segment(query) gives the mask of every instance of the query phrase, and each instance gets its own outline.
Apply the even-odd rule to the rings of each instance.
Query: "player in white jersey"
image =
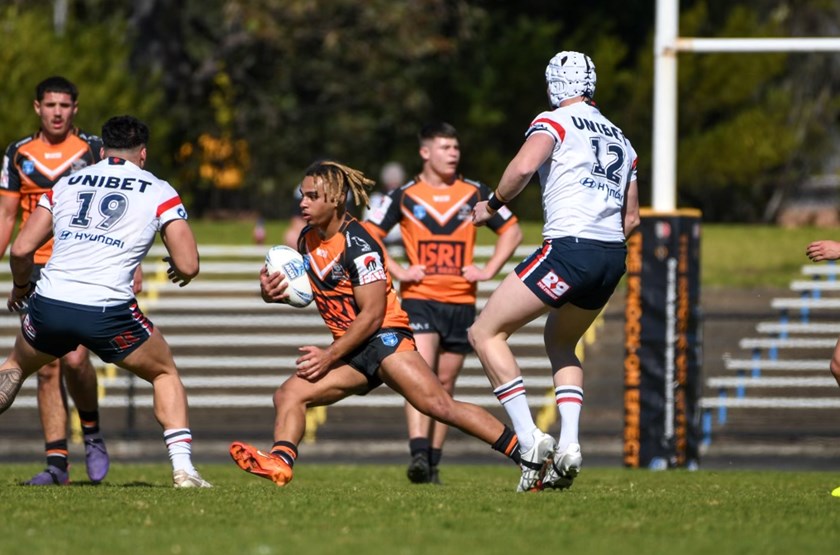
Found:
[[[639,223],[636,154],[623,132],[603,116],[592,102],[596,80],[595,68],[590,58],[582,53],[563,51],[553,57],[546,68],[546,79],[552,111],[540,113],[529,126],[524,143],[507,167],[492,198],[474,207],[473,222],[480,226],[524,189],[535,172],[539,172],[545,220],[543,246],[516,267],[496,290],[470,330],[470,340],[494,388],[494,392],[509,415],[520,442],[523,470],[520,489],[569,488],[580,469],[582,461],[578,436],[579,417],[583,401],[583,371],[575,350],[579,340],[605,305],[625,271],[626,238]],[[537,428],[529,410],[522,374],[506,340],[523,325],[546,313],[545,345],[552,366],[556,401],[561,419],[561,432],[557,441]]]
[[[50,192],[45,193],[11,248],[11,264],[14,286],[7,303],[10,310],[20,311],[28,300],[28,308],[11,354],[0,367],[0,414],[10,407],[24,379],[43,365],[77,348],[81,343],[106,362],[117,364],[153,384],[155,417],[164,429],[164,438],[173,467],[174,487],[211,487],[194,468],[191,459],[191,434],[188,422],[186,394],[166,340],[140,310],[132,292],[131,278],[159,232],[168,251],[169,278],[183,287],[199,273],[198,252],[185,209],[175,189],[144,169],[149,133],[147,126],[129,115],[108,119],[102,130],[102,161],[59,181]],[[29,281],[35,250],[52,236],[56,240],[53,252],[33,292]]]

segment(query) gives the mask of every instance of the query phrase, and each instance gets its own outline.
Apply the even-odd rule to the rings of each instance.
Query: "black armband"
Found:
[[[21,288],[19,289],[28,288],[31,286],[31,282],[26,282],[25,284],[21,285],[13,281],[13,284],[15,288]]]
[[[496,212],[507,204],[499,197],[498,193],[494,193],[488,200],[488,207],[495,212]]]

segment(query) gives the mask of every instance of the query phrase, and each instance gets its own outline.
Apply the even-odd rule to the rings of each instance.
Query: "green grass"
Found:
[[[211,490],[173,490],[169,485],[169,465],[116,465],[105,483],[96,487],[81,483],[62,488],[27,488],[15,484],[39,469],[32,465],[4,465],[0,485],[2,552],[6,555],[72,553],[163,553],[188,554],[371,553],[437,554],[562,552],[583,554],[644,553],[784,554],[833,552],[840,538],[836,518],[840,500],[828,495],[839,479],[833,473],[675,471],[656,474],[645,470],[587,468],[570,491],[515,495],[516,470],[508,466],[447,465],[444,487],[409,485],[402,466],[300,464],[293,482],[283,489],[239,471],[231,464],[202,465],[202,473],[217,486]]]
[[[701,279],[704,287],[768,288],[787,287],[789,282],[800,277],[800,267],[810,263],[805,255],[806,244],[818,239],[840,239],[840,232],[815,228],[786,229],[767,225],[740,225],[704,224],[702,228],[701,247]],[[252,242],[253,222],[243,221],[226,222],[210,221],[190,221],[200,244],[248,244]],[[266,222],[266,244],[281,243],[287,223],[281,221]],[[535,245],[541,243],[541,223],[523,222],[524,244]],[[478,240],[481,244],[491,244],[495,235],[484,227],[479,231]]]

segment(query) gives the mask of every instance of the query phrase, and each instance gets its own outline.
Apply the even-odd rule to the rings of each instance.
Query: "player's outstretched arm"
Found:
[[[632,232],[640,225],[640,213],[637,181],[633,180],[628,185],[625,195],[625,201],[622,209],[623,229],[625,237],[629,237]]]
[[[12,311],[18,311],[23,308],[23,302],[31,293],[33,288],[30,281],[32,271],[34,263],[34,252],[52,236],[52,213],[46,208],[39,206],[34,211],[14,241],[10,254],[10,263],[13,281],[13,286],[6,306]]]
[[[828,240],[822,240],[818,241],[815,241],[809,244],[806,250],[807,255],[811,261],[816,262],[830,260],[837,260],[840,256],[840,242]]]
[[[195,238],[189,225],[186,220],[178,219],[167,223],[161,231],[161,237],[170,256],[163,259],[171,266],[167,272],[170,280],[182,287],[186,285],[199,274],[199,255]]]
[[[0,260],[5,254],[6,250],[10,243],[14,227],[16,223],[18,209],[20,201],[19,196],[8,194],[0,195]]]

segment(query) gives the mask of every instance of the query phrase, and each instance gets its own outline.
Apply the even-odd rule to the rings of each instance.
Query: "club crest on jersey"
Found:
[[[418,219],[423,219],[427,214],[426,208],[420,205],[415,205],[413,208],[413,215]]]
[[[71,164],[71,173],[74,173],[88,166],[87,160],[82,159],[75,159]]]
[[[359,247],[362,252],[369,252],[372,250],[369,244],[364,240],[357,236],[349,236],[348,234],[348,239],[350,243],[354,244]]]
[[[29,175],[31,175],[35,170],[35,166],[33,161],[29,160],[24,160],[22,164],[21,168],[24,174]]]
[[[380,334],[380,338],[384,345],[390,347],[395,347],[398,343],[398,337],[396,333],[392,332],[388,332],[381,335]]]
[[[363,285],[387,279],[385,272],[379,253],[375,252],[371,252],[355,258],[354,261],[359,278],[359,283]]]
[[[343,280],[346,276],[346,272],[341,264],[335,263],[331,269],[331,278],[335,281],[339,281]]]

